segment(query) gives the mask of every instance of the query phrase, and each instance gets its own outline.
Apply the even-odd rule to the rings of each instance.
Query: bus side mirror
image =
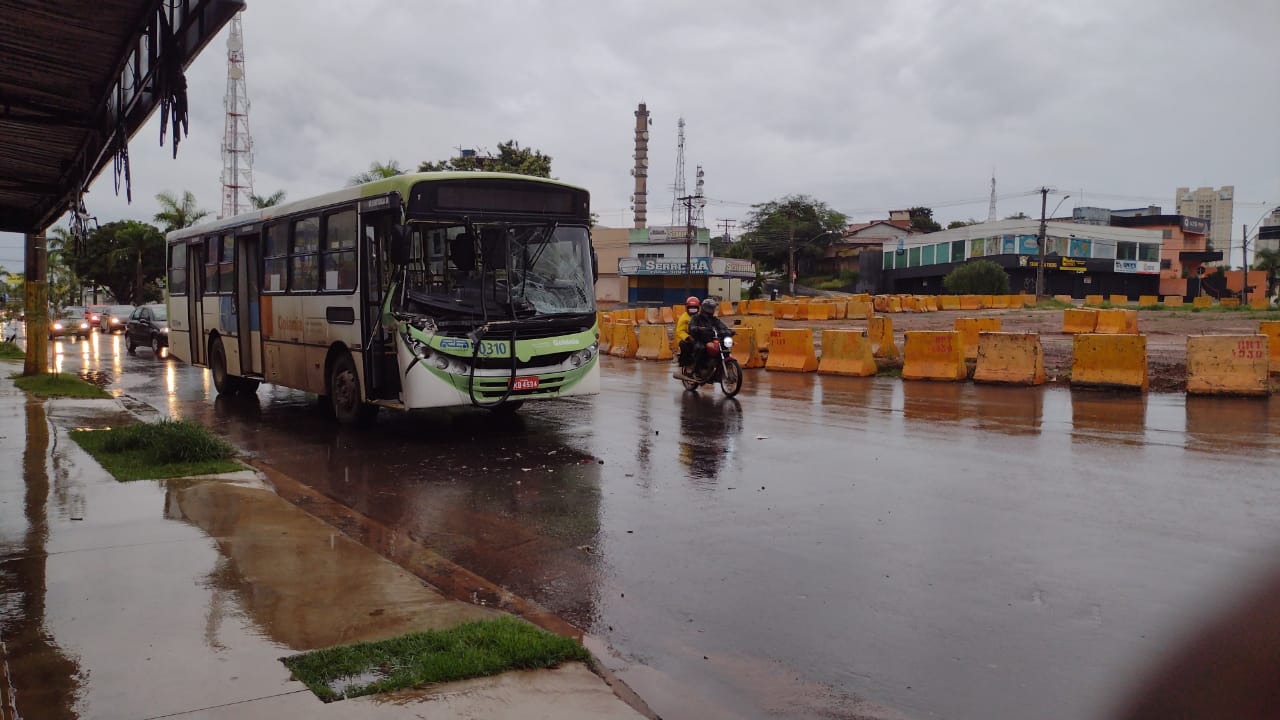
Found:
[[[591,258],[593,278],[593,284],[597,282],[599,277],[598,257],[593,247],[591,250]]]
[[[391,236],[389,240],[388,254],[391,262],[396,265],[404,265],[409,262],[411,250],[411,233],[409,225],[398,225],[391,226]]]

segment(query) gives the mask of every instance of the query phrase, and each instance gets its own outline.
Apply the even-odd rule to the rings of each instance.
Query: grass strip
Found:
[[[499,674],[511,670],[549,668],[567,661],[585,661],[590,656],[584,647],[572,639],[553,634],[512,617],[503,616],[492,620],[473,621],[444,630],[413,633],[377,642],[365,642],[314,651],[281,659],[291,672],[318,697],[326,702],[424,685]]]
[[[216,474],[243,470],[243,466],[233,461],[234,448],[195,423],[166,420],[153,423],[144,423],[101,430],[75,430],[70,436],[119,481],[126,481]]]
[[[25,351],[15,343],[4,342],[0,342],[0,360],[21,360],[25,359]]]
[[[42,397],[61,397],[85,399],[110,399],[110,394],[100,388],[85,381],[76,375],[64,373],[25,376],[16,374],[11,376],[16,386],[30,394]]]

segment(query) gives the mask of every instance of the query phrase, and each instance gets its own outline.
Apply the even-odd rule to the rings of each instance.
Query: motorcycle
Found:
[[[730,355],[733,344],[733,332],[731,331],[706,344],[706,360],[703,370],[698,374],[693,367],[681,367],[679,372],[673,373],[673,377],[681,381],[687,391],[695,392],[703,385],[719,384],[727,397],[734,397],[742,388],[742,370],[738,361]]]

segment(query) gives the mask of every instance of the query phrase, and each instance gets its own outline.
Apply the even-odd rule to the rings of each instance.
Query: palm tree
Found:
[[[253,194],[250,195],[251,202],[255,208],[260,209],[277,205],[284,201],[287,193],[283,190],[278,190],[270,195],[264,196]]]
[[[81,281],[73,266],[72,257],[74,250],[74,237],[64,228],[58,227],[50,231],[47,236],[47,279],[51,304],[60,310],[65,307],[79,304],[80,300]]]
[[[1256,251],[1252,269],[1266,271],[1268,282],[1267,294],[1271,295],[1274,291],[1277,283],[1280,279],[1280,250],[1268,248]]]
[[[189,191],[184,191],[180,201],[171,191],[164,191],[155,196],[162,210],[154,216],[154,220],[162,225],[163,231],[167,233],[193,225],[211,213],[207,210],[199,209],[194,195]]]
[[[350,185],[356,185],[396,176],[405,173],[404,169],[395,160],[391,160],[384,164],[376,161],[371,163],[367,171],[358,174],[352,177],[349,182]]]

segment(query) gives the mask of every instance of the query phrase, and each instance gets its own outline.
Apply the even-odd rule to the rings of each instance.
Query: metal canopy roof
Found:
[[[186,86],[182,71],[245,3],[239,0],[0,0],[0,231],[37,232],[49,226],[108,164],[116,160],[122,191],[127,180],[127,141],[161,104],[185,121]],[[178,139],[175,119],[170,116],[165,141],[175,144]]]

